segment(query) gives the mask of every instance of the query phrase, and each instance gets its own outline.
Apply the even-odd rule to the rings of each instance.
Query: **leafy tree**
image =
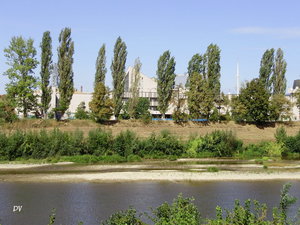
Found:
[[[82,120],[83,119],[89,119],[89,115],[87,111],[86,112],[86,107],[85,102],[81,102],[78,106],[75,113],[75,118],[78,119]]]
[[[36,95],[33,93],[37,86],[37,80],[34,76],[33,70],[37,67],[38,63],[36,59],[36,50],[33,45],[34,41],[31,39],[26,40],[21,37],[13,37],[8,48],[4,49],[6,60],[7,58],[7,63],[10,67],[3,75],[7,75],[10,81],[6,86],[7,96],[9,98],[15,102],[18,110],[22,112],[25,119],[28,115],[28,112],[34,109],[37,106]]]
[[[157,74],[157,83],[158,105],[158,109],[160,110],[163,119],[165,118],[165,114],[168,108],[170,100],[171,100],[172,92],[173,88],[175,84],[175,64],[176,66],[175,58],[170,56],[170,51],[165,51],[160,57],[158,61],[156,74]]]
[[[274,68],[274,51],[276,51],[272,48],[265,51],[262,57],[260,64],[259,78],[262,82],[267,91],[270,93],[272,92],[272,79]]]
[[[140,97],[139,99],[138,97],[138,101],[137,103],[134,117],[137,119],[141,119],[144,116],[149,114],[150,101],[149,99],[144,97]]]
[[[8,100],[7,96],[2,95],[4,96],[0,96],[0,123],[2,119],[3,120],[6,122],[10,122],[10,123],[17,119],[17,115],[16,115],[14,103],[9,99]]]
[[[137,106],[139,101],[140,75],[141,63],[138,57],[135,61],[133,70],[132,71],[132,76],[130,92],[131,93],[131,97],[128,101],[128,112],[130,116],[130,118],[135,118],[137,113]],[[147,109],[148,110],[149,106]]]
[[[184,198],[180,193],[177,198],[173,200],[173,201],[172,205],[166,202],[151,212],[156,216],[152,218],[152,221],[157,225],[177,224],[186,225],[199,225],[201,220],[200,214],[199,211],[193,202],[195,200],[192,198]]]
[[[47,118],[47,113],[50,106],[51,97],[51,93],[50,78],[51,73],[53,68],[52,67],[52,41],[49,30],[43,33],[42,43],[40,44],[41,50],[41,69],[40,73],[41,77],[41,89],[42,93],[41,98],[41,111],[44,118]]]
[[[61,116],[63,116],[66,111],[69,107],[74,92],[73,75],[73,71],[72,67],[73,63],[74,45],[74,43],[71,38],[71,29],[69,28],[64,28],[61,32],[59,36],[59,42],[60,44],[58,48],[58,64],[59,86],[58,86],[60,97],[58,110],[61,111]]]
[[[183,89],[182,85],[177,85],[175,89],[173,90],[172,103],[175,107],[175,108],[172,114],[172,119],[177,123],[187,122],[188,120],[188,115],[189,114],[185,113],[185,110],[184,106],[186,102],[186,100],[184,97]]]
[[[96,62],[96,67],[95,80],[94,85],[99,82],[105,83],[105,77],[107,70],[105,65],[106,63],[106,59],[105,52],[106,54],[105,48],[105,44],[103,44],[100,49],[98,53],[98,56]]]
[[[241,122],[246,120],[248,115],[247,113],[247,109],[243,102],[241,101],[241,97],[237,96],[233,96],[231,100],[231,105],[230,103],[232,118],[237,122]]]
[[[213,90],[209,88],[209,83],[202,75],[198,73],[194,73],[190,78],[190,89],[188,93],[188,105],[190,114],[192,118],[196,119],[204,117],[207,119],[209,119],[210,114],[213,107],[213,100],[214,102],[213,94]]]
[[[258,123],[264,122],[269,120],[270,104],[269,99],[270,95],[265,87],[265,86],[264,82],[260,79],[257,79],[257,78],[247,83],[245,88],[241,88],[240,94],[238,98],[239,103],[238,104],[240,108],[245,109],[245,111],[242,111],[244,115],[238,115],[240,116],[244,116],[244,120],[257,122]]]
[[[286,80],[285,75],[287,64],[285,60],[283,58],[283,52],[281,48],[277,49],[275,59],[274,72],[272,80],[273,84],[273,95],[281,94],[284,95],[286,90]]]
[[[109,119],[113,114],[113,108],[114,106],[112,101],[109,97],[109,94],[107,89],[102,82],[98,82],[95,87],[91,102],[89,103],[89,107],[92,113],[92,115],[97,121],[101,121]]]
[[[124,211],[120,211],[111,215],[109,219],[101,223],[101,225],[141,225],[146,224],[142,222],[137,214],[136,210],[132,208],[130,208]]]
[[[290,120],[292,115],[292,103],[282,94],[277,94],[272,96],[270,107],[270,119],[273,120],[277,121],[278,120],[286,120],[286,119]]]
[[[212,92],[214,100],[215,100],[219,97],[220,93],[220,75],[221,77],[220,70],[221,70],[220,63],[220,54],[221,50],[220,49],[217,45],[211,44],[208,47],[205,55],[207,63],[207,69],[206,67],[207,74],[202,74],[204,77],[204,79],[207,79],[209,88],[210,90],[211,88]]]
[[[113,94],[114,110],[114,114],[117,119],[119,115],[122,108],[123,103],[122,102],[122,98],[124,91],[125,68],[127,53],[127,48],[125,42],[122,41],[121,37],[118,37],[115,44],[114,49],[114,57],[112,62],[111,67],[113,82]]]
[[[190,76],[196,72],[196,73],[203,74],[205,78],[206,71],[205,64],[205,60],[206,60],[205,56],[199,55],[200,54],[195,54],[189,62],[188,65],[188,77],[186,83],[186,87],[189,87],[189,84]]]

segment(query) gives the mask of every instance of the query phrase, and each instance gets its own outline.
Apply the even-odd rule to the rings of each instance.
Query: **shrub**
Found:
[[[87,142],[87,152],[81,152],[83,153],[87,153],[97,155],[97,156],[106,154],[112,150],[112,146],[113,138],[111,132],[108,132],[101,129],[97,129],[95,130],[91,130],[88,135]]]
[[[141,225],[143,224],[137,215],[136,209],[130,208],[124,211],[120,211],[111,215],[109,219],[101,223],[101,225],[137,225]]]
[[[8,140],[7,145],[6,152],[8,160],[13,160],[17,158],[22,156],[22,149],[21,147],[24,142],[24,133],[20,131],[17,131],[8,136]]]
[[[156,225],[178,224],[187,225],[199,225],[200,223],[200,214],[197,208],[193,203],[194,199],[192,198],[184,198],[180,193],[177,198],[173,200],[173,204],[169,204],[166,202],[151,212],[156,216],[151,219]]]
[[[170,134],[169,130],[164,130],[158,135],[153,134],[147,139],[143,141],[138,145],[137,150],[137,151],[133,152],[142,156],[145,155],[154,155],[159,156],[170,155],[179,156],[183,154],[185,150],[185,146],[183,142],[178,140],[178,138]]]
[[[0,160],[7,160],[8,158],[7,150],[8,144],[8,138],[5,133],[0,133]]]
[[[280,127],[276,129],[276,131],[275,136],[274,134],[277,143],[284,143],[287,137],[286,131],[284,127]]]
[[[125,132],[123,131],[117,135],[114,139],[113,147],[113,151],[122,156],[126,157],[134,153],[134,150],[136,146],[138,141],[139,141],[134,132],[127,130]]]
[[[78,106],[75,113],[75,118],[78,119],[82,120],[85,119],[89,119],[89,114],[86,110],[85,102],[81,102]]]
[[[231,131],[215,131],[211,133],[199,138],[193,140],[187,145],[189,146],[187,152],[189,154],[194,154],[194,152],[200,153],[203,152],[209,152],[213,153],[213,157],[214,156],[220,157],[231,156],[240,149],[242,148],[242,141],[237,139],[233,134]]]

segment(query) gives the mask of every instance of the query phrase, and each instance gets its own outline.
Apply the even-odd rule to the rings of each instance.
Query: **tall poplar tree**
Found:
[[[37,104],[36,98],[37,96],[33,93],[37,86],[37,80],[34,74],[34,70],[37,66],[38,62],[36,58],[36,50],[33,45],[34,41],[31,39],[26,40],[21,36],[17,37],[14,37],[11,39],[9,47],[4,49],[5,56],[7,60],[7,65],[11,66],[3,75],[7,75],[10,81],[6,86],[7,95],[10,100],[14,101],[19,111],[22,112],[24,117],[27,118],[29,112],[35,108]]]
[[[63,116],[65,112],[69,107],[74,91],[73,72],[72,65],[73,65],[74,43],[71,38],[71,29],[69,28],[64,28],[61,32],[59,36],[58,59],[58,67],[59,83],[58,87],[60,96],[59,103],[59,111],[61,112],[61,116]]]
[[[41,49],[41,69],[40,73],[41,77],[41,89],[42,93],[41,98],[41,108],[42,114],[46,119],[47,117],[47,112],[50,106],[51,96],[50,76],[53,68],[52,61],[52,40],[49,31],[45,31],[43,35],[42,41],[40,45]]]
[[[115,44],[114,49],[114,57],[112,61],[111,67],[113,82],[113,94],[114,110],[114,114],[117,119],[119,115],[122,108],[123,103],[122,102],[122,97],[124,93],[125,68],[126,61],[127,55],[127,48],[125,42],[122,41],[121,37],[118,37]]]
[[[203,74],[205,80],[205,78],[206,78],[208,82],[208,87],[212,90],[212,94],[215,101],[219,98],[221,85],[220,84],[220,76],[221,76],[220,72],[221,68],[220,63],[220,54],[221,50],[218,46],[214,44],[210,44],[207,48],[207,50],[205,54],[206,62],[206,74]]]
[[[188,64],[188,77],[186,83],[186,87],[189,87],[190,79],[190,78],[194,72],[201,74],[205,77],[205,57],[199,54],[195,54],[191,59]]]
[[[277,49],[275,58],[274,67],[274,71],[272,80],[273,84],[273,95],[275,95],[279,94],[284,95],[286,91],[286,80],[285,76],[287,64],[285,60],[283,58],[283,52],[281,48]]]
[[[175,64],[176,66],[175,58],[170,56],[170,51],[165,51],[160,57],[158,61],[156,75],[157,73],[157,84],[158,104],[158,108],[162,115],[163,120],[165,118],[165,114],[168,108],[170,100],[171,100],[173,88],[175,84],[175,78],[176,76],[174,72],[175,72]]]
[[[94,85],[97,86],[95,85],[99,82],[105,83],[105,76],[107,71],[106,66],[106,58],[105,54],[106,52],[105,48],[105,44],[103,44],[100,49],[98,53],[98,56],[96,62],[96,67],[95,80]]]
[[[261,60],[260,65],[259,78],[262,82],[266,89],[269,93],[272,93],[272,79],[274,68],[274,51],[276,51],[272,48],[273,49],[267,49],[264,53]]]
[[[139,59],[140,58],[137,58],[134,63],[134,66],[132,70],[131,79],[131,87],[130,89],[131,97],[128,102],[128,111],[130,118],[135,118],[137,114],[136,111],[139,100],[140,80],[141,77],[140,74],[141,67],[142,65]]]
[[[195,72],[190,76],[190,87],[188,93],[188,106],[190,114],[191,115],[193,119],[199,119],[205,117],[203,118],[209,119],[210,113],[211,115],[211,110],[213,107],[214,98],[213,97],[213,90],[209,88],[209,84],[207,79],[203,78],[205,77],[199,73]]]

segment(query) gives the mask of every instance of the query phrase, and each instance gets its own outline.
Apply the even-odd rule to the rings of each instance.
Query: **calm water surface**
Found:
[[[214,217],[214,208],[218,205],[227,208],[232,208],[235,199],[239,199],[243,201],[249,198],[258,200],[272,207],[278,204],[279,200],[280,190],[286,181],[256,181],[254,182],[193,182],[189,183],[153,182],[111,183],[4,183],[0,183],[0,217],[2,225],[39,225],[48,224],[49,218],[52,208],[56,208],[56,224],[72,225],[82,221],[87,225],[100,224],[100,221],[106,219],[109,215],[118,210],[127,209],[130,205],[142,212],[146,211],[149,212],[149,207],[156,207],[166,201],[171,202],[180,192],[186,197],[194,197],[196,204],[204,217]],[[292,181],[292,187],[290,193],[300,199],[300,181]],[[13,206],[22,205],[22,210],[18,213],[13,211]],[[294,214],[300,206],[300,200],[292,209]]]

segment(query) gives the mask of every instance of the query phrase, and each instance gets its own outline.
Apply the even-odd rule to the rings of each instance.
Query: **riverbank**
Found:
[[[183,159],[175,162],[163,161],[155,161],[139,163],[112,164],[94,165],[86,165],[70,163],[42,164],[0,164],[0,182],[121,182],[144,181],[168,181],[172,182],[191,181],[245,181],[282,180],[300,180],[300,163],[297,161],[285,162],[287,161],[277,162],[269,162],[268,166],[256,163],[255,161],[247,160],[213,159],[215,160],[199,159],[192,161]]]

